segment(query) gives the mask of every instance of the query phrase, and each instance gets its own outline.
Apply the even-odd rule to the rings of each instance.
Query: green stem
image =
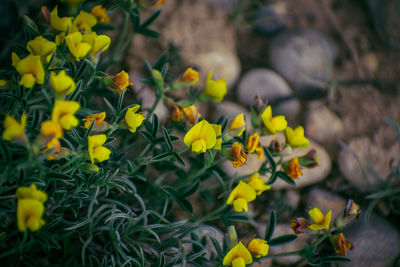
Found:
[[[154,112],[159,102],[162,99],[162,95],[156,95],[156,99],[154,103],[147,116],[149,118],[151,118],[151,116]]]
[[[218,218],[220,214],[227,206],[228,205],[224,204],[217,209],[213,211],[207,215],[197,220],[196,223],[201,224],[205,222],[214,220]]]

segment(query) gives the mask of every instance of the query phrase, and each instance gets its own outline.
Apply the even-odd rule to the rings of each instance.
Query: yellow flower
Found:
[[[140,113],[135,113],[139,110],[140,106],[141,105],[136,105],[128,109],[126,113],[124,119],[129,129],[132,133],[135,133],[138,127],[142,124],[145,119],[145,117],[144,115]]]
[[[19,231],[24,232],[28,229],[32,231],[36,231],[40,229],[45,223],[42,218],[44,211],[44,205],[39,201],[35,199],[31,199],[27,198],[28,199],[19,199],[17,203],[18,203],[17,210],[17,217],[18,227]]]
[[[245,153],[244,152],[243,146],[239,143],[238,142],[234,142],[232,146],[231,152],[233,159],[232,161],[234,169],[235,168],[237,168],[243,165],[247,159],[248,155]]]
[[[18,72],[22,77],[19,84],[27,88],[32,88],[36,83],[43,84],[45,76],[44,68],[41,61],[40,56],[36,56],[30,55],[21,60],[13,51],[12,56],[12,64]]]
[[[126,88],[128,86],[133,84],[129,79],[129,75],[125,71],[121,71],[121,72],[114,76],[112,80],[114,84],[117,89],[119,95],[121,94],[122,90]]]
[[[80,12],[75,18],[73,21],[73,26],[77,28],[79,32],[84,33],[89,33],[91,32],[91,28],[97,23],[97,20],[95,16],[89,13],[84,11],[80,11]]]
[[[79,121],[74,115],[75,112],[79,110],[80,106],[79,102],[71,101],[55,100],[55,104],[53,108],[52,115],[52,121],[61,125],[62,128],[66,130],[70,130],[73,126],[74,127],[78,126],[79,122]]]
[[[50,150],[54,148],[55,148],[53,152],[45,159],[49,160],[52,160],[56,159],[55,155],[60,153],[61,151],[61,146],[60,141],[56,138],[52,138],[41,151],[41,153],[45,153]]]
[[[110,153],[111,155],[111,150],[103,146],[102,146],[106,141],[107,138],[105,134],[102,134],[98,135],[88,136],[88,150],[90,158],[92,164],[97,160],[98,162],[102,162],[109,159]]]
[[[195,125],[196,124],[198,120],[201,116],[198,111],[197,107],[194,105],[190,105],[192,106],[185,107],[183,110],[185,116],[191,125]]]
[[[257,159],[259,160],[263,158],[264,156],[264,150],[259,143],[258,145],[255,152],[256,152],[258,156]]]
[[[315,230],[329,229],[329,227],[331,219],[332,210],[329,210],[325,216],[317,207],[312,208],[314,209],[309,210],[309,212],[308,212],[310,216],[315,223],[308,226],[310,229]]]
[[[333,240],[334,245],[336,253],[341,256],[345,256],[347,255],[347,251],[348,249],[352,250],[354,249],[354,245],[348,240],[347,240],[343,234],[344,233],[340,233],[339,235],[334,237]]]
[[[82,34],[79,32],[75,32],[67,35],[65,38],[66,43],[71,53],[75,58],[75,60],[79,61],[79,60],[87,55],[87,54],[91,49],[92,48],[88,43],[82,42]]]
[[[49,41],[41,36],[39,36],[34,39],[28,42],[26,47],[28,51],[32,54],[36,56],[40,56],[43,61],[47,63],[48,63],[51,57],[54,53],[56,49],[56,43]]]
[[[246,127],[246,123],[244,119],[244,115],[243,113],[239,113],[230,124],[229,127],[229,131],[239,132],[235,135],[237,136],[241,136],[244,131],[245,131]]]
[[[49,80],[52,87],[58,96],[59,95],[68,95],[72,93],[75,89],[76,85],[73,79],[73,78],[66,74],[65,70],[61,70],[57,75],[53,70],[50,74],[50,76]]]
[[[101,23],[108,23],[110,20],[109,16],[106,13],[107,10],[100,5],[97,5],[93,7],[91,11],[91,14],[96,17],[98,22]]]
[[[44,192],[37,189],[35,184],[32,184],[28,187],[19,187],[16,192],[16,196],[18,200],[17,213],[17,219],[18,227],[19,231],[26,231],[28,227],[32,231],[36,231],[40,229],[45,223],[42,217],[44,211],[44,207],[43,203],[45,203],[47,199],[47,194]]]
[[[292,179],[294,180],[303,175],[302,174],[302,173],[300,165],[297,157],[291,159],[288,165],[288,176]]]
[[[105,118],[106,118],[106,113],[104,112],[100,112],[102,113],[96,113],[92,115],[90,115],[83,119],[84,123],[84,127],[87,129],[89,128],[93,120],[96,120],[94,126],[99,126],[103,123]]]
[[[45,121],[44,120],[41,124],[41,135],[44,137],[60,139],[63,135],[63,130],[61,126],[57,123],[49,120]]]
[[[258,258],[262,256],[266,256],[268,254],[269,248],[268,242],[262,239],[252,239],[248,246],[248,250],[254,255]]]
[[[187,146],[191,148],[193,152],[204,153],[208,149],[213,148],[216,144],[217,140],[216,138],[217,136],[213,126],[205,120],[202,121],[193,126],[186,134],[184,138],[184,142]]]
[[[220,79],[215,81],[211,80],[212,76],[212,71],[210,71],[207,78],[206,83],[205,94],[211,97],[213,101],[217,102],[221,102],[226,94],[227,92],[227,87],[226,83],[224,79]]]
[[[223,260],[223,265],[231,266],[236,267],[245,267],[246,264],[251,264],[253,261],[252,257],[248,249],[240,242],[230,250],[225,256]]]
[[[308,139],[304,137],[304,130],[302,126],[298,126],[293,130],[292,128],[288,127],[285,129],[285,134],[288,144],[293,147],[308,147],[310,142],[309,141]]]
[[[287,122],[284,116],[281,115],[272,117],[272,110],[270,104],[263,112],[261,116],[265,126],[269,132],[273,135],[276,135],[276,132],[284,130],[287,126]]]
[[[249,137],[246,145],[246,149],[247,149],[249,153],[257,153],[258,155],[258,159],[262,159],[264,155],[264,151],[259,142],[259,137],[258,133],[254,133]]]
[[[191,69],[193,68],[188,68],[183,75],[183,77],[181,79],[182,82],[190,82],[189,85],[190,86],[191,86],[197,83],[199,79],[199,73],[195,70]]]
[[[91,47],[90,54],[94,57],[103,52],[107,50],[109,47],[111,40],[107,35],[98,35],[94,32],[83,35],[83,42],[88,43]]]
[[[215,134],[216,132],[217,140],[215,146],[213,148],[217,150],[221,150],[222,142],[222,137],[218,137],[222,135],[222,126],[218,124],[209,124],[214,128]]]
[[[17,199],[33,199],[37,200],[41,203],[45,203],[47,199],[47,194],[44,192],[40,190],[38,190],[35,184],[32,184],[28,187],[18,187],[16,194]]]
[[[250,186],[255,190],[257,196],[258,195],[259,195],[265,191],[270,189],[271,187],[270,185],[266,185],[265,182],[265,180],[261,177],[259,177],[259,173],[257,172],[253,174],[248,178],[247,184]]]
[[[247,203],[252,201],[256,199],[256,193],[254,189],[246,183],[241,181],[239,183],[232,191],[226,202],[228,205],[232,205],[233,203],[233,207],[236,212],[248,211],[248,207]]]
[[[27,114],[24,113],[21,117],[21,121],[20,123],[17,121],[12,117],[8,115],[6,115],[4,122],[4,130],[2,136],[3,139],[8,141],[12,141],[16,139],[22,138],[23,140],[25,137],[25,131],[27,118]]]
[[[72,22],[73,17],[64,17],[60,18],[58,15],[58,12],[57,5],[50,14],[50,23],[53,29],[58,30],[56,31],[66,32],[68,28],[71,28]]]

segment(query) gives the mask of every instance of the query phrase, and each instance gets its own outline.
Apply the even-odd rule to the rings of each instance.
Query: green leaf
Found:
[[[118,100],[117,108],[117,112],[120,113],[122,108],[122,105],[124,97],[125,94],[127,89],[125,88],[124,88],[121,93]]]
[[[153,114],[152,127],[152,136],[155,138],[157,134],[159,127],[159,120],[157,115],[155,114]]]
[[[187,166],[186,165],[184,161],[176,152],[173,152],[171,153],[174,158],[183,166]]]
[[[159,267],[163,267],[167,265],[166,264],[164,253],[161,253],[159,259],[158,258],[158,262],[157,266]]]
[[[170,151],[173,151],[173,147],[172,142],[170,138],[169,134],[166,128],[163,127],[163,133],[164,139],[168,147],[169,152]]]
[[[153,143],[153,139],[152,135],[148,132],[147,131],[139,130],[138,132],[151,144]]]
[[[277,177],[277,172],[275,172],[271,175],[270,179],[266,182],[267,185],[271,185],[272,184],[276,181]]]
[[[276,222],[276,216],[275,211],[271,211],[269,218],[268,224],[266,228],[264,239],[269,242],[273,234],[275,228]]]
[[[83,81],[81,80],[79,80],[76,84],[75,90],[67,97],[67,100],[71,100],[72,101],[76,100],[76,99],[79,95],[80,92],[82,88],[82,85]]]
[[[211,236],[209,237],[211,241],[212,242],[215,249],[218,255],[218,257],[222,258],[224,256],[221,248],[218,241],[213,237]]]
[[[297,235],[293,234],[287,234],[289,235],[285,235],[277,237],[272,239],[268,242],[270,246],[275,246],[280,245],[291,242],[297,238]]]
[[[154,157],[153,160],[158,160],[162,159],[171,155],[171,154],[170,152],[166,152],[161,154],[160,154]]]
[[[107,99],[103,97],[104,100],[106,104],[111,111],[114,115],[115,116],[117,115],[117,111],[115,110],[113,106]]]
[[[86,141],[92,130],[95,124],[96,120],[97,119],[93,119],[89,127],[85,133],[84,137],[82,138],[82,142],[86,142]]]
[[[191,185],[185,189],[184,188],[182,194],[181,192],[181,197],[186,198],[194,194],[198,189],[200,185],[200,183],[199,179],[195,179],[197,180]]]
[[[152,69],[156,69],[160,71],[161,71],[163,66],[166,64],[167,60],[167,53],[165,52],[163,52],[159,57],[153,67],[153,68],[150,69],[150,72]]]
[[[294,185],[295,187],[296,184],[294,180],[290,178],[287,174],[281,171],[279,171],[276,173],[278,177],[282,179],[284,181],[291,185]]]
[[[159,38],[160,36],[158,32],[145,28],[145,29],[139,28],[141,29],[139,29],[135,32],[143,35],[146,36],[153,38]]]
[[[263,147],[265,154],[266,157],[271,167],[273,172],[275,172],[276,168],[276,164],[275,161],[268,148],[264,147]]]
[[[25,14],[23,17],[23,22],[26,27],[33,33],[37,36],[40,35],[39,29],[38,28],[34,21],[27,16]]]
[[[162,10],[158,10],[155,12],[147,19],[140,25],[140,28],[146,28],[155,21],[156,18],[160,15],[161,11]]]
[[[180,197],[178,193],[173,188],[166,186],[165,186],[161,188],[161,189],[170,196],[187,212],[191,215],[193,215],[193,208],[191,204],[188,200],[185,199]]]

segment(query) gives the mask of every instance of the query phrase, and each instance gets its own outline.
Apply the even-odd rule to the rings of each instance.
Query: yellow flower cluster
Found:
[[[227,266],[240,267],[244,267],[248,264],[253,263],[253,259],[252,254],[256,258],[267,256],[269,251],[269,247],[268,242],[262,239],[252,239],[246,248],[240,240],[233,248],[232,247],[229,251],[225,256],[223,260],[223,265]]]
[[[40,229],[45,223],[45,222],[42,218],[45,209],[44,204],[47,199],[47,195],[45,192],[38,190],[35,184],[32,184],[28,187],[19,187],[16,192],[17,202],[17,222],[19,231],[24,232],[28,229],[32,231],[36,231]]]
[[[272,187],[265,184],[265,178],[259,177],[259,173],[254,173],[249,177],[247,182],[240,181],[238,185],[233,189],[226,202],[229,205],[233,205],[233,209],[237,212],[248,211],[248,202],[254,201],[257,195],[261,195],[264,191],[268,190]]]

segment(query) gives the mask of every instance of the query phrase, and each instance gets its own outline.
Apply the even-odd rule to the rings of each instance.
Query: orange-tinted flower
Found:
[[[246,147],[249,153],[255,153],[258,155],[258,159],[262,159],[264,156],[264,151],[260,143],[259,142],[259,137],[258,133],[254,133],[249,137],[247,142]]]
[[[121,94],[123,89],[124,89],[128,86],[133,84],[130,80],[128,73],[124,72],[126,71],[121,71],[120,73],[116,74],[112,80],[116,88],[119,95]]]
[[[301,217],[297,217],[299,218],[293,218],[291,223],[291,227],[295,234],[297,234],[304,233],[309,231],[308,226],[309,226],[308,222],[305,218]]]
[[[199,79],[199,73],[195,70],[191,69],[193,68],[188,68],[185,72],[182,78],[181,79],[182,82],[190,82],[189,85],[191,86],[197,83]]]
[[[347,240],[343,234],[344,233],[341,233],[337,236],[333,237],[333,241],[336,253],[341,256],[346,256],[347,254],[347,249],[352,250],[354,249],[354,245],[348,240]]]
[[[192,106],[185,107],[183,110],[184,115],[187,120],[191,126],[195,125],[196,124],[198,120],[201,116],[198,111],[197,107],[194,105],[190,105]]]
[[[232,145],[231,153],[233,158],[232,162],[234,168],[237,168],[243,165],[247,159],[248,155],[245,153],[244,152],[243,146],[240,143],[236,142]]]
[[[179,106],[174,104],[172,107],[172,111],[170,117],[172,120],[178,122],[184,119],[183,108]]]
[[[96,17],[99,23],[108,23],[110,20],[109,16],[106,13],[107,10],[100,5],[97,5],[92,8],[91,13],[93,15]]]
[[[287,173],[290,178],[294,180],[303,175],[302,174],[302,173],[300,165],[297,157],[291,159],[288,165],[288,173]]]
[[[84,122],[84,126],[87,130],[89,128],[93,120],[96,120],[94,126],[99,126],[103,123],[105,118],[106,118],[106,113],[104,112],[100,112],[102,113],[96,113],[92,115],[87,116],[86,118],[82,119]]]

